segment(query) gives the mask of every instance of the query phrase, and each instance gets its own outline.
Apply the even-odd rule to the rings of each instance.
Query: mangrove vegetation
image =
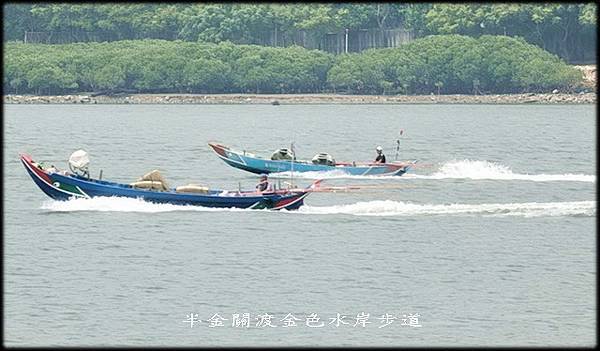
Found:
[[[340,93],[363,94],[470,94],[540,92],[553,90],[572,91],[578,88],[582,78],[580,71],[568,65],[558,57],[522,39],[500,36],[483,35],[477,38],[458,35],[435,35],[418,39],[396,48],[372,49],[357,53],[334,55],[318,50],[310,50],[296,46],[280,48],[251,45],[238,45],[230,42],[212,43],[161,40],[157,39],[78,43],[59,45],[33,44],[10,42],[4,44],[4,76],[3,85],[5,93],[24,94],[66,94],[80,92],[113,91],[125,90],[142,93]]]
[[[237,44],[254,44],[266,46],[284,46],[298,45],[311,49],[318,49],[334,53],[346,52],[343,39],[340,43],[334,40],[336,32],[340,39],[348,32],[348,51],[360,51],[366,46],[359,34],[367,30],[382,33],[389,30],[409,31],[411,39],[431,35],[457,34],[478,37],[484,35],[502,35],[521,38],[559,56],[569,63],[595,61],[596,33],[596,3],[469,3],[463,4],[435,3],[310,3],[107,3],[10,3],[4,6],[3,28],[5,41],[17,40],[34,43],[67,43],[85,41],[111,41],[149,39],[158,39],[216,43],[227,41]],[[365,47],[382,47],[397,46],[397,42],[378,41]]]

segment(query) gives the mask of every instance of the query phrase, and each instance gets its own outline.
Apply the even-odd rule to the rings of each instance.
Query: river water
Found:
[[[596,116],[592,105],[90,105],[4,105],[4,337],[7,346],[336,346],[588,346],[596,343]],[[305,159],[325,150],[341,162],[374,160],[376,145],[382,145],[388,158],[393,161],[401,128],[399,160],[419,159],[419,167],[402,177],[344,177],[334,173],[326,174],[323,186],[363,185],[360,191],[310,194],[300,211],[220,210],[151,204],[132,199],[106,198],[58,202],[48,199],[34,184],[17,158],[20,152],[30,153],[35,159],[66,169],[69,154],[81,147],[90,153],[92,177],[103,171],[103,179],[130,182],[154,168],[161,170],[171,185],[198,183],[224,189],[253,188],[258,177],[227,166],[206,145],[211,139],[266,155],[295,141],[297,155]],[[307,186],[316,174],[294,175],[296,183]],[[273,176],[273,182],[290,181],[288,173]]]

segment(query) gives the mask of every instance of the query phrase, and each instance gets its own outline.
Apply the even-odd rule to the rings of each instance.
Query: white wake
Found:
[[[138,198],[114,197],[95,197],[90,199],[82,198],[76,198],[65,201],[57,201],[51,200],[43,203],[41,209],[47,210],[51,212],[68,212],[89,211],[112,212],[131,212],[152,213],[182,211],[248,211],[244,209],[232,208],[214,208],[186,205],[162,204],[148,202]]]
[[[541,182],[550,181],[568,181],[595,182],[596,175],[576,174],[569,173],[563,174],[523,174],[515,173],[507,166],[493,162],[470,160],[455,160],[443,164],[438,171],[430,175],[420,176],[415,174],[416,177],[435,179],[463,178],[479,180],[481,179],[500,180],[525,180]]]
[[[498,163],[486,161],[470,160],[453,160],[441,164],[437,170],[430,174],[416,174],[412,169],[401,177],[395,176],[356,176],[345,174],[343,171],[337,170],[325,172],[294,172],[293,176],[296,178],[311,179],[339,179],[343,178],[352,179],[460,179],[485,180],[519,180],[540,182],[561,181],[596,182],[596,175],[591,175],[579,173],[549,174],[527,174],[515,173],[507,166]],[[290,172],[271,173],[272,178],[288,179],[292,176]],[[419,163],[414,167],[419,168]]]
[[[319,207],[307,206],[302,207],[297,211],[308,214],[346,214],[360,216],[410,216],[433,215],[478,215],[513,216],[531,217],[548,216],[596,216],[596,201],[549,202],[498,203],[486,204],[421,204],[399,201],[383,200],[385,201],[368,201],[345,205]]]
[[[546,216],[596,216],[596,201],[556,202],[539,203],[535,202],[523,203],[462,204],[420,204],[408,202],[385,200],[358,202],[352,204],[329,206],[303,206],[297,211],[282,211],[252,210],[224,208],[208,208],[204,207],[149,203],[139,199],[116,197],[97,197],[99,198],[86,199],[80,198],[67,201],[49,201],[42,204],[42,209],[52,212],[65,212],[94,211],[154,213],[180,211],[199,211],[204,212],[237,211],[250,212],[257,211],[275,213],[282,213],[312,215],[333,215],[342,214],[360,216],[410,216],[433,215],[477,215],[533,217]]]

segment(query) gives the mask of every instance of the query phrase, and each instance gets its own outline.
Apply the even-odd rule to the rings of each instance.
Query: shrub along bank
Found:
[[[570,91],[579,87],[582,81],[582,73],[546,51],[525,41],[504,36],[482,36],[478,38],[456,35],[437,35],[419,39],[397,48],[373,49],[362,52],[336,56],[317,50],[308,50],[297,46],[284,48],[267,47],[252,45],[237,45],[227,42],[217,44],[159,40],[132,40],[98,43],[80,43],[61,45],[27,44],[12,42],[4,44],[4,93],[50,95],[83,92],[124,90],[146,93],[312,93],[345,92],[352,94],[426,94],[433,93],[450,94],[539,92],[555,90]]]

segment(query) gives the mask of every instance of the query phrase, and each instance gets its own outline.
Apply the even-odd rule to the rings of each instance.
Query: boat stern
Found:
[[[412,161],[403,163],[391,164],[395,169],[396,170],[392,171],[393,175],[397,176],[401,176],[405,174],[417,161],[418,160],[416,160]]]
[[[304,192],[296,192],[292,194],[284,196],[276,201],[275,201],[273,205],[272,210],[278,210],[282,209],[289,210],[296,210],[300,208],[304,204],[304,200],[309,193],[308,191]]]

